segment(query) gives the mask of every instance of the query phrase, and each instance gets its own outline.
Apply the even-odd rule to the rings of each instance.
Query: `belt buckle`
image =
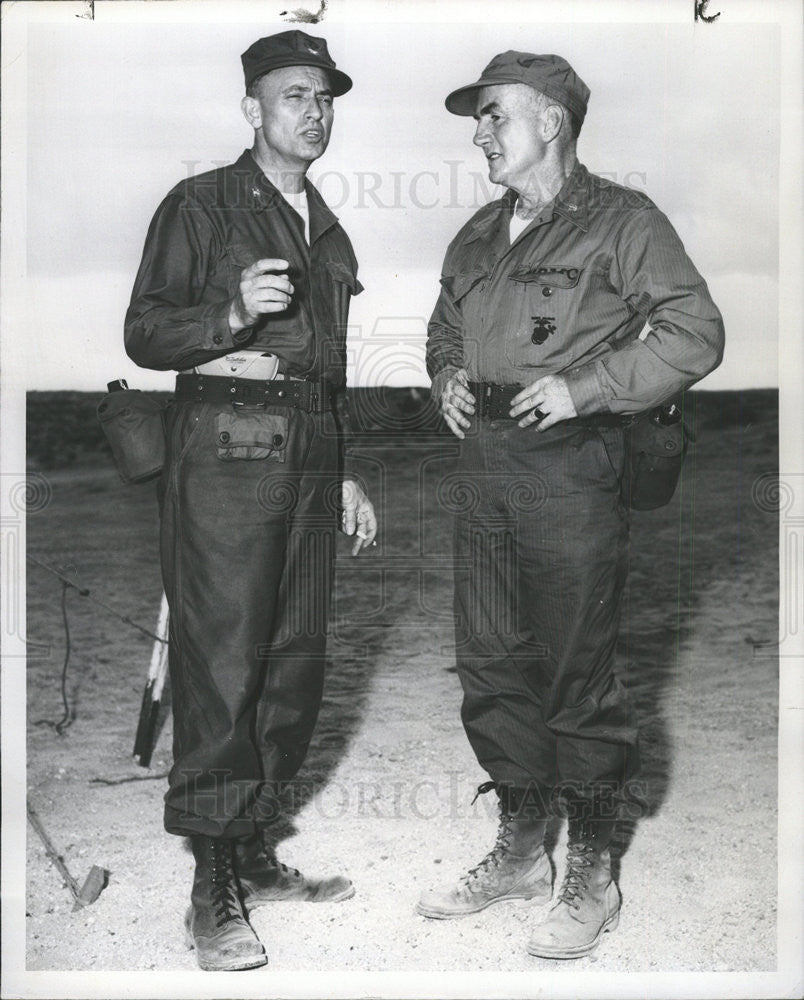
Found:
[[[232,399],[231,404],[233,409],[262,410],[266,410],[268,405],[266,400],[250,402],[242,401],[244,400]]]
[[[233,398],[231,398],[231,405],[233,409],[266,409],[267,403],[265,399],[259,400],[260,399],[250,400],[252,386],[242,383],[250,381],[234,377],[231,381],[230,392]],[[252,380],[254,383],[253,389],[256,390],[257,384],[257,380]],[[243,396],[247,398],[238,398],[238,396]]]
[[[492,410],[492,404],[493,386],[489,383],[482,383],[482,397],[483,401],[481,415],[485,418],[493,419]]]

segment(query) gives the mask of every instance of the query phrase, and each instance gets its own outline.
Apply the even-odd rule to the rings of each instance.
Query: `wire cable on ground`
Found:
[[[67,674],[71,650],[71,644],[68,618],[67,614],[66,601],[68,586],[66,582],[62,581],[61,611],[65,630],[65,657],[61,675],[61,693],[64,710],[64,714],[58,722],[54,723],[50,720],[44,719],[36,720],[35,725],[46,725],[53,726],[58,735],[63,735],[63,731],[72,724],[73,719],[71,715],[66,688]]]
[[[76,589],[80,595],[88,598],[90,602],[102,608],[122,622],[131,626],[153,640],[162,643],[167,643],[167,640],[157,635],[98,599],[90,596],[91,592],[88,588],[83,588],[54,568],[45,563],[34,556],[27,554],[28,559],[55,576],[65,585]]]
[[[27,559],[53,575],[62,583],[61,608],[65,634],[65,657],[61,674],[61,693],[64,710],[62,718],[57,722],[45,719],[37,720],[35,725],[51,725],[60,737],[74,720],[75,715],[70,708],[67,691],[67,676],[71,650],[71,641],[66,599],[68,591],[71,588],[122,622],[136,629],[154,641],[165,644],[167,640],[153,633],[128,617],[117,611],[104,602],[90,596],[90,590],[80,586],[68,577],[31,554],[27,554]]]

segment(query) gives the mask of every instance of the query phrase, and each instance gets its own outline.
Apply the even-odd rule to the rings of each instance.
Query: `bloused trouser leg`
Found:
[[[542,433],[521,429],[510,421],[478,422],[463,443],[458,475],[464,477],[463,510],[457,513],[455,531],[456,660],[464,694],[461,716],[475,755],[494,781],[523,789],[534,783],[549,788],[566,783],[624,782],[637,767],[637,731],[624,689],[614,672],[614,656],[626,567],[628,537],[627,516],[620,502],[618,484],[623,459],[622,430],[559,425]]]
[[[335,517],[340,485],[329,469],[321,473],[309,474],[299,481],[298,490],[293,492],[294,513],[287,539],[286,560],[288,568],[281,578],[272,637],[265,650],[266,673],[256,716],[255,735],[265,781],[256,817],[258,825],[270,823],[277,813],[275,794],[281,784],[294,776],[305,758],[318,714],[323,690],[327,627],[332,587],[336,538]],[[313,441],[313,447],[323,451],[332,445],[331,437]],[[282,483],[276,483],[278,491],[285,488]]]
[[[263,784],[290,777],[301,764],[315,724],[321,696],[333,547],[337,451],[332,415],[313,415],[289,408],[272,408],[252,414],[207,402],[176,405],[169,423],[168,467],[160,485],[162,524],[161,544],[163,576],[170,607],[170,670],[174,724],[174,762],[165,799],[165,827],[174,834],[234,838],[247,837],[273,818],[273,804],[261,802]],[[237,446],[238,418],[250,418],[259,435],[268,427],[268,447]],[[277,635],[284,630],[288,636],[276,644]]]

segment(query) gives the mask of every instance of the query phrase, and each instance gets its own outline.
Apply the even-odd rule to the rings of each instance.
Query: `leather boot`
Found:
[[[460,877],[455,883],[422,893],[416,908],[418,913],[429,918],[444,919],[454,918],[478,912],[495,903],[508,900],[528,900],[537,904],[549,901],[552,893],[552,867],[542,845],[547,820],[514,814],[507,796],[499,790],[501,812],[495,845],[479,864]],[[478,788],[478,795],[495,787],[493,783],[486,783]]]
[[[268,963],[265,950],[246,918],[240,902],[237,884],[232,866],[232,850],[230,840],[195,835],[191,840],[196,866],[190,906],[185,917],[186,942],[190,948],[195,948],[198,965],[204,971],[233,971],[254,968]]]
[[[276,859],[273,848],[266,833],[261,831],[250,838],[237,840],[234,844],[234,863],[241,891],[241,900],[248,911],[269,902],[286,901],[334,902],[346,900],[356,893],[352,882],[343,876],[335,876],[325,879],[308,879],[297,870],[281,863]]]
[[[579,958],[592,952],[598,945],[603,933],[616,929],[619,919],[620,893],[612,879],[609,843],[614,825],[612,821],[588,821],[582,822],[570,821],[567,866],[561,888],[543,923],[534,928],[527,949],[530,954],[543,958],[562,959]]]

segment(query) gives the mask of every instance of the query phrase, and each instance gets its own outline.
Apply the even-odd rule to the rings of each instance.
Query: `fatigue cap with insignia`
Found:
[[[241,56],[245,79],[246,89],[260,76],[275,69],[293,66],[315,66],[326,70],[331,80],[333,96],[341,96],[352,88],[352,81],[350,77],[336,68],[336,62],[330,57],[325,39],[311,36],[300,30],[290,30],[261,38],[253,43]]]
[[[586,113],[590,90],[565,59],[553,54],[540,55],[509,50],[494,57],[476,82],[459,88],[449,94],[445,102],[448,111],[456,115],[471,116],[475,114],[478,91],[483,87],[504,84],[519,83],[528,85],[562,104],[576,114],[582,123]]]

